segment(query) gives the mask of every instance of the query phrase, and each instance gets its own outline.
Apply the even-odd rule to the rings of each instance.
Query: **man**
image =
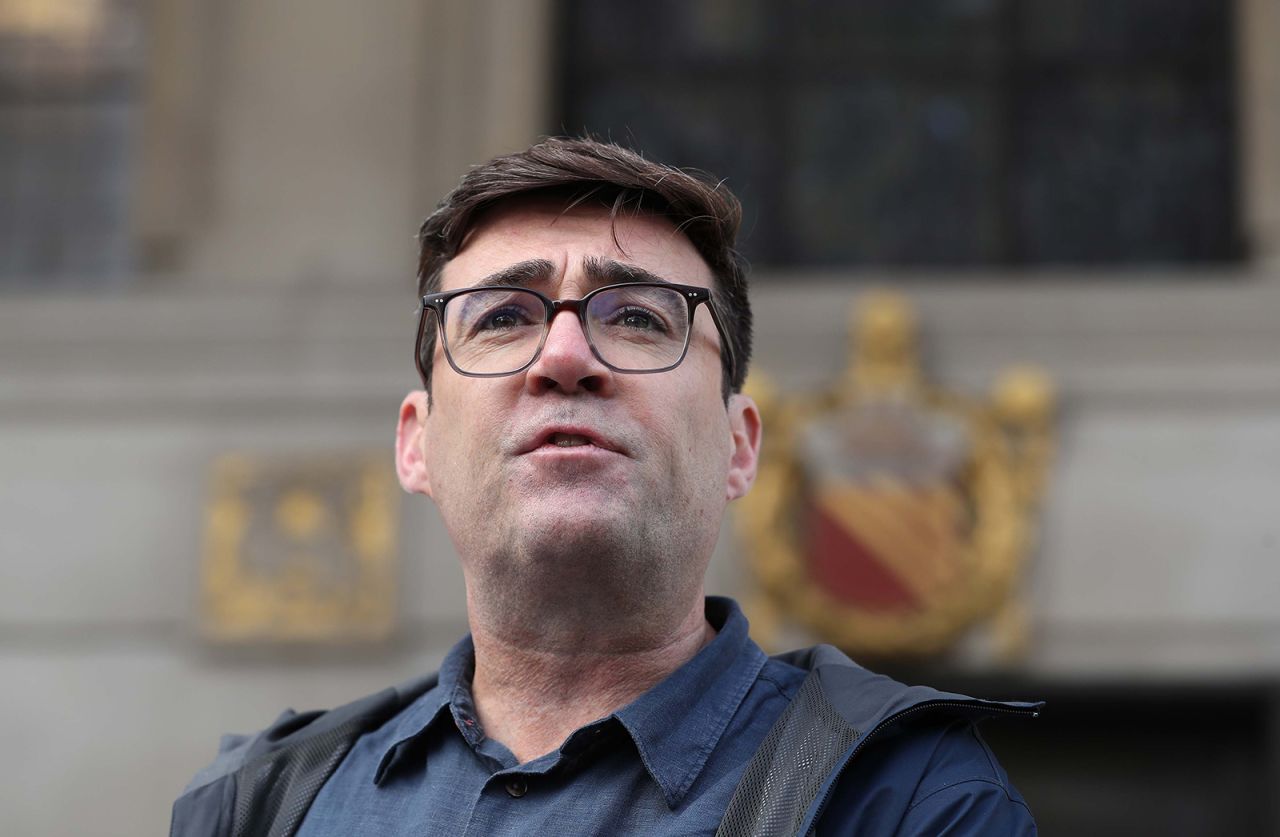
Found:
[[[750,355],[751,321],[742,262],[733,249],[741,208],[727,190],[611,145],[558,138],[471,170],[422,227],[419,278],[423,304],[416,360],[425,385],[401,406],[395,458],[402,486],[436,501],[462,561],[471,631],[434,675],[327,713],[287,714],[260,735],[233,740],[175,804],[173,834],[664,834],[830,833],[835,834],[1033,834],[1031,814],[973,727],[974,720],[994,714],[1033,713],[1032,706],[989,703],[898,684],[867,672],[826,646],[771,660],[748,638],[746,621],[733,601],[704,597],[703,580],[727,503],[747,492],[755,476],[762,431],[759,411],[741,389]]]

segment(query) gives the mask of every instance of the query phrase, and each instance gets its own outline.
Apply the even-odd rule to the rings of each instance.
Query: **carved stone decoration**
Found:
[[[1052,386],[1044,373],[1027,367],[1002,375],[990,400],[980,401],[944,391],[925,382],[919,361],[915,314],[902,296],[880,293],[869,296],[855,312],[848,372],[830,391],[807,397],[781,397],[756,378],[747,387],[760,404],[768,432],[756,486],[742,502],[736,524],[768,606],[849,652],[879,657],[933,654],[950,646],[974,623],[1002,612],[995,640],[1007,656],[1026,645],[1023,607],[1012,599],[1033,540],[1034,520],[1051,451]]]
[[[201,635],[214,643],[237,645],[295,643],[336,645],[385,640],[392,634],[396,616],[399,491],[386,457],[346,456],[318,460],[263,457],[232,454],[214,462],[201,575]]]

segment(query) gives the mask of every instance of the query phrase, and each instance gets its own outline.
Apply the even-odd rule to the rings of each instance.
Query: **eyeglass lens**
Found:
[[[586,306],[586,336],[606,364],[624,371],[648,371],[666,368],[677,362],[683,353],[689,329],[689,310],[682,293],[674,288],[637,285],[605,289],[591,297]],[[530,292],[508,289],[477,289],[453,298],[445,307],[445,344],[454,363],[464,372],[479,374],[500,374],[514,372],[532,362],[547,328],[547,309],[541,298]]]

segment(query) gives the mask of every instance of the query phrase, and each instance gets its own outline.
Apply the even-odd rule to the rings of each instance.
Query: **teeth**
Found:
[[[580,446],[590,444],[589,440],[583,436],[571,434],[555,433],[548,440],[553,444],[560,447],[567,447]]]

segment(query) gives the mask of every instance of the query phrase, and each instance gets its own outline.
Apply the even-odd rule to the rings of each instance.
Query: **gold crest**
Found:
[[[855,313],[848,370],[841,383],[814,397],[783,399],[756,378],[748,387],[764,413],[766,443],[755,488],[743,500],[736,521],[753,570],[770,605],[825,639],[852,653],[882,656],[931,654],[947,648],[971,625],[1004,609],[1004,615],[1020,612],[1012,598],[1033,539],[1033,522],[1051,449],[1050,428],[1054,398],[1047,376],[1031,368],[1013,369],[1000,378],[989,401],[971,399],[927,385],[920,368],[915,314],[902,297],[880,292],[869,297]],[[1000,638],[1007,652],[1023,638],[1014,633]]]
[[[388,638],[394,628],[396,596],[396,547],[398,492],[385,457],[338,457],[325,460],[257,459],[232,454],[214,462],[211,500],[207,512],[205,552],[201,569],[201,631],[204,637],[219,644],[284,643],[320,644],[376,641]]]

